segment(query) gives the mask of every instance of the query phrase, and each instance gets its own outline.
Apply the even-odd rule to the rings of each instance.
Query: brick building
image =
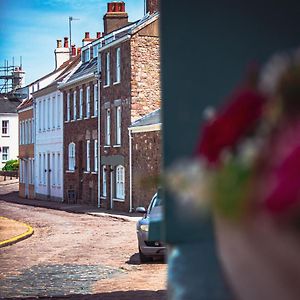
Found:
[[[161,161],[162,155],[161,150],[161,125],[160,108],[134,122],[129,128],[129,157],[131,169],[129,173],[130,179],[130,206],[131,210],[140,206],[144,207],[148,207],[149,203],[158,187],[158,180],[160,173]]]
[[[96,38],[92,39],[87,31],[83,40],[83,46],[81,49],[81,60],[79,68],[72,74],[68,80],[59,87],[63,94],[64,108],[64,125],[63,123],[64,133],[63,150],[64,156],[63,161],[64,183],[64,198],[67,203],[81,203],[96,206],[98,202],[98,102],[98,84],[96,76],[98,50],[102,33],[97,33]]]
[[[34,169],[34,137],[35,133],[34,128],[34,121],[33,100],[32,98],[24,100],[18,107],[19,127],[19,196],[25,198],[33,199],[35,197],[34,182],[34,178],[35,174]]]
[[[100,131],[101,135],[100,156],[101,207],[126,211],[131,211],[130,190],[130,169],[128,128],[133,122],[159,108],[160,108],[160,68],[159,45],[159,28],[158,24],[159,13],[147,14],[139,21],[125,25],[121,28],[105,35],[99,50],[101,60],[100,111],[101,109]],[[125,14],[125,4],[116,2],[117,9]]]

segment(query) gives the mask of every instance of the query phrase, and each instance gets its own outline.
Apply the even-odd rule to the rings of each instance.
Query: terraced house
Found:
[[[63,95],[64,107],[64,120],[63,124],[64,134],[63,149],[64,197],[66,202],[71,203],[82,203],[96,206],[98,193],[98,101],[99,97],[98,84],[96,76],[98,51],[101,35],[99,31],[94,38],[90,38],[90,34],[86,31],[81,50],[81,61],[79,67],[65,83],[61,83],[59,87]]]
[[[101,191],[100,206],[106,208],[127,211],[132,211],[134,202],[132,190],[136,188],[132,183],[131,164],[129,152],[129,126],[138,119],[160,108],[160,72],[159,49],[159,16],[157,2],[147,1],[148,13],[140,20],[123,26],[110,32],[110,23],[105,25],[106,31],[99,51],[101,59],[100,109],[101,113],[100,128],[100,173]],[[104,19],[104,25],[109,15],[125,15],[125,4],[121,2],[115,2],[108,6],[108,11]],[[145,176],[147,176],[147,170],[145,170]]]

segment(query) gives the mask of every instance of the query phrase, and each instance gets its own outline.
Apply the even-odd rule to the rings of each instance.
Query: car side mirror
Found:
[[[144,214],[148,211],[143,207],[137,207],[135,211],[138,213],[143,213]]]

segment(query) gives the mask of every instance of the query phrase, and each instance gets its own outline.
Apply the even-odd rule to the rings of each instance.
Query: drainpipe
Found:
[[[98,71],[96,75],[97,80],[98,90],[98,147],[98,176],[97,174],[98,182],[98,208],[102,207],[101,206],[101,195],[100,197],[101,191],[100,185],[101,183],[101,127],[100,114],[101,116],[100,109],[101,108],[100,101],[100,82],[101,84],[100,78],[100,74]]]
[[[128,131],[129,135],[129,182],[130,188],[129,192],[130,208],[129,212],[132,212],[132,137],[131,133],[132,133],[130,128],[128,128],[129,132]]]

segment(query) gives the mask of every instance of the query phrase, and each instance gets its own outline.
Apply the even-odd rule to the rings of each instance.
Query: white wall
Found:
[[[18,114],[8,113],[1,113],[0,116],[0,146],[1,150],[0,155],[0,169],[4,168],[5,163],[2,159],[3,157],[3,150],[2,152],[3,147],[9,147],[8,160],[15,159],[17,159],[19,152],[18,143],[19,139],[18,124]],[[8,131],[8,135],[3,135],[2,132],[2,121],[8,120],[9,122]]]
[[[35,129],[36,133],[35,152],[35,190],[36,194],[41,194],[47,196],[50,189],[50,194],[51,198],[56,198],[58,200],[63,198],[63,94],[59,91],[55,91],[55,92],[41,96],[35,99]],[[50,166],[51,172],[48,171],[48,154],[50,154]],[[44,165],[44,157],[46,161]],[[43,171],[47,168],[47,172]]]

